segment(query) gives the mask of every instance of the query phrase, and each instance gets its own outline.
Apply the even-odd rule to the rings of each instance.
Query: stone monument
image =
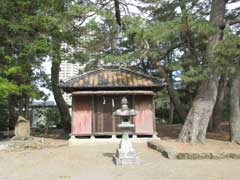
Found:
[[[131,142],[129,138],[129,132],[130,128],[134,128],[134,124],[131,123],[129,119],[137,114],[137,112],[133,109],[129,109],[127,100],[124,96],[121,101],[121,109],[116,110],[114,113],[115,116],[119,116],[121,119],[121,123],[117,126],[123,130],[123,134],[122,139],[116,152],[116,155],[113,156],[113,160],[116,165],[122,165],[135,164],[139,164],[140,161],[138,157],[134,148],[133,147]]]
[[[14,130],[15,135],[13,139],[16,140],[25,140],[29,139],[30,135],[30,122],[23,117],[21,116],[19,116],[17,120],[17,122],[15,126],[15,132]]]

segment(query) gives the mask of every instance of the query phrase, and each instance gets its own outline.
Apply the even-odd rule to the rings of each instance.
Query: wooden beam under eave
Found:
[[[154,96],[157,94],[152,91],[135,90],[132,91],[130,90],[128,91],[77,91],[72,93],[73,97],[75,95],[150,95]]]

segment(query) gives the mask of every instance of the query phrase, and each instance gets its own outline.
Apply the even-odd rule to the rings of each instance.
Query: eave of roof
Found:
[[[113,89],[128,90],[128,89],[135,90],[140,90],[138,89],[147,90],[152,90],[156,91],[162,89],[165,84],[166,86],[166,84],[163,79],[159,79],[155,77],[153,77],[149,75],[144,74],[140,72],[135,71],[125,68],[121,67],[117,69],[101,68],[91,71],[87,72],[83,74],[77,75],[69,79],[64,83],[61,83],[60,86],[63,90],[67,92],[71,92],[85,90],[109,90]],[[107,85],[109,84],[101,85],[92,85],[86,84],[83,86],[79,86],[73,85],[74,81],[83,79],[87,76],[91,76],[92,74],[97,73],[103,71],[103,72],[108,70],[109,71],[115,72],[114,71],[119,72],[128,73],[132,75],[133,76],[138,76],[152,81],[152,84],[150,85],[145,85],[141,84],[136,86],[137,85],[122,85],[124,84],[116,85],[111,85],[113,84]]]

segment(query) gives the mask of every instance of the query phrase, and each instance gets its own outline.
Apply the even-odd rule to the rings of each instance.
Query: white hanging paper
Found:
[[[112,107],[115,107],[115,103],[113,98],[112,101]]]

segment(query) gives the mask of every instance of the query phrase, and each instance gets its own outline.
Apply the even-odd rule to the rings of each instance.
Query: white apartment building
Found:
[[[80,65],[79,63],[70,63],[66,61],[63,61],[60,66],[59,80],[64,82],[70,78],[78,74],[79,73]],[[72,100],[71,95],[70,95],[66,93],[64,93],[63,96],[65,100],[68,105],[72,105]]]

